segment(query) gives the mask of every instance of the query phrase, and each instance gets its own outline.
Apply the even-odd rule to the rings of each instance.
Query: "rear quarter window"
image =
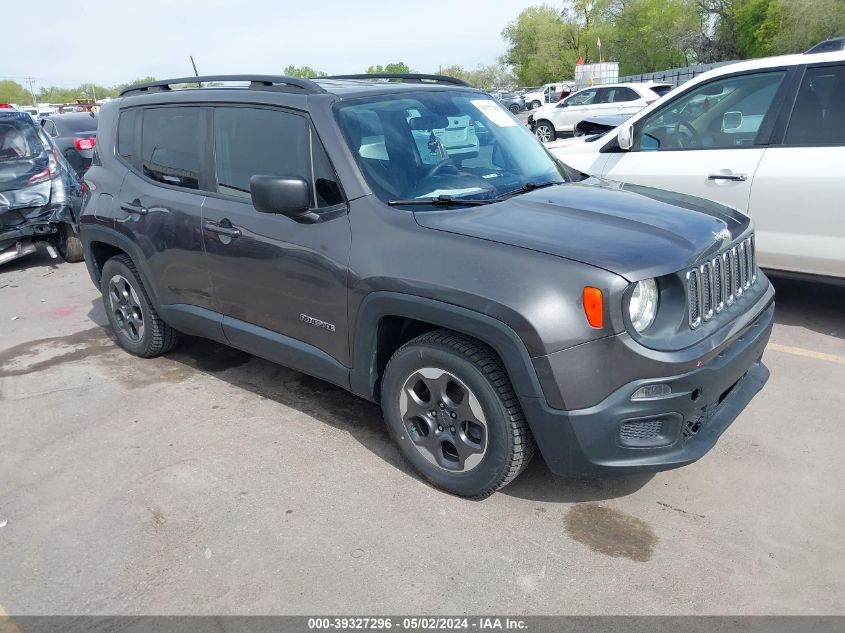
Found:
[[[135,133],[138,110],[128,110],[120,113],[118,125],[117,142],[117,154],[131,162],[136,155],[136,144]]]

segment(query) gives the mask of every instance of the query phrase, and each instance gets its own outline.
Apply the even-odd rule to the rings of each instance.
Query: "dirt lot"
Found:
[[[539,459],[514,484],[483,502],[471,502],[440,493],[414,478],[390,443],[377,408],[327,384],[208,341],[188,340],[165,358],[142,361],[123,352],[112,342],[99,296],[82,265],[59,264],[42,253],[0,268],[0,610],[13,614],[311,614],[315,613],[714,614],[845,614],[845,466],[845,289],[778,281],[778,321],[764,359],[773,375],[766,387],[707,457],[690,467],[657,475],[588,481],[556,479]]]

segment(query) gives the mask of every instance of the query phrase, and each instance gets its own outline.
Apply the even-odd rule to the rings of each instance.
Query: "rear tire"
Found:
[[[71,263],[76,263],[84,260],[84,255],[83,246],[78,234],[72,225],[68,223],[62,222],[58,227],[58,236],[56,242],[56,248],[65,261]]]
[[[158,316],[147,294],[132,260],[127,255],[117,255],[106,261],[101,274],[101,290],[105,309],[110,323],[115,333],[119,345],[128,352],[141,357],[150,358],[166,353],[174,347],[178,340],[178,333]]]
[[[516,104],[512,104],[509,108],[512,113],[516,115],[520,113],[520,107]]]
[[[382,381],[381,404],[387,426],[402,455],[417,473],[436,487],[460,496],[483,498],[508,484],[522,472],[534,456],[534,441],[505,369],[493,350],[483,343],[447,330],[438,330],[417,337],[400,348],[389,361]]]

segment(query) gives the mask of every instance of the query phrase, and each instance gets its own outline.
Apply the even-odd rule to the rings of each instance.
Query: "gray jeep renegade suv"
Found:
[[[79,224],[89,273],[100,290],[119,344],[133,354],[149,358],[171,350],[179,333],[210,338],[318,377],[382,405],[385,422],[403,455],[419,474],[438,487],[460,495],[482,497],[509,483],[525,468],[537,447],[553,473],[583,475],[663,470],[690,463],[706,453],[768,379],[760,359],[772,328],[774,289],[756,266],[751,219],[716,203],[662,191],[583,177],[555,160],[514,117],[493,98],[454,79],[437,76],[330,77],[314,81],[274,76],[231,76],[179,79],[132,86],[101,109],[96,160],[86,175],[88,188]],[[490,144],[477,143],[476,124],[492,136]],[[201,87],[176,89],[189,81]]]

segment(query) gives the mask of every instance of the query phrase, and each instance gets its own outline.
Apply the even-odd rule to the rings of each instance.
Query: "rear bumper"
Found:
[[[770,374],[760,360],[770,336],[775,305],[771,302],[757,317],[714,356],[697,368],[681,374],[632,381],[617,389],[595,406],[571,411],[552,409],[543,398],[524,398],[522,404],[541,452],[553,473],[564,475],[596,475],[659,471],[686,465],[699,459],[713,447],[721,435],[766,383]],[[633,400],[632,396],[641,386],[668,385],[671,393],[664,397]]]

